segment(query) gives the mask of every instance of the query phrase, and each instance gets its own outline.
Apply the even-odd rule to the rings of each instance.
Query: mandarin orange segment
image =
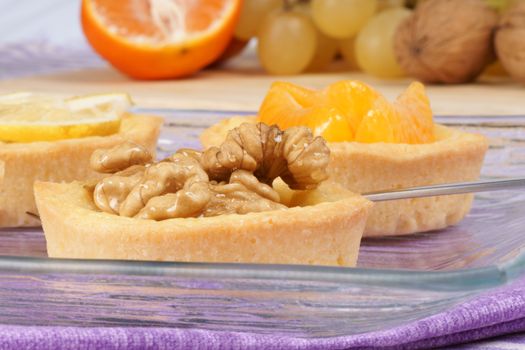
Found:
[[[204,67],[216,59],[223,52],[231,38],[240,10],[241,0],[204,0],[182,1],[160,0],[121,0],[117,1],[99,0],[83,0],[81,12],[82,25],[86,38],[96,51],[122,72],[133,77],[144,79],[174,78],[189,75]]]
[[[276,82],[271,85],[270,89],[261,106],[258,115],[258,120],[270,125],[274,124],[278,125],[282,130],[292,126],[301,125],[308,121],[304,118],[311,112],[307,109],[314,105],[316,100],[316,92],[290,83],[282,82]]]
[[[317,104],[318,95],[317,91],[286,82],[278,82],[271,85],[275,89],[279,89],[285,92],[291,96],[294,100],[298,104],[303,107],[310,107]]]
[[[391,104],[382,97],[381,97],[374,103],[374,107],[366,113],[366,114],[362,119],[355,136],[355,141],[363,143],[373,143],[380,142],[393,143],[400,142],[402,130],[400,127],[396,112],[395,111]]]
[[[404,142],[413,144],[433,142],[435,140],[434,133],[434,129],[433,116],[428,97],[425,92],[424,85],[418,82],[412,82],[405,92],[400,95],[394,103],[395,108],[401,116],[402,127],[408,132]]]
[[[324,96],[318,91],[312,90],[289,83],[283,82],[273,83],[266,97],[261,105],[258,115],[258,120],[270,124],[275,124],[284,129],[294,126],[303,125],[312,129],[315,135],[321,135],[329,139],[334,138],[341,141],[352,137],[351,131],[345,118],[334,108],[327,105],[324,101]]]
[[[327,100],[328,103],[336,108],[346,117],[351,128],[354,133],[356,132],[361,120],[372,107],[379,94],[366,84],[358,81],[347,80],[345,81],[340,81],[330,85],[326,90]]]
[[[337,109],[327,106],[318,105],[313,107],[305,108],[301,114],[300,112],[297,116],[295,125],[303,125],[311,129],[314,135],[322,137],[333,142],[342,142],[353,138],[353,134],[346,118],[340,114]]]
[[[317,91],[286,82],[274,82],[271,86],[266,98],[265,99],[261,108],[265,108],[265,103],[270,105],[274,104],[276,105],[284,103],[286,106],[286,102],[290,102],[293,107],[311,107],[317,102]]]
[[[311,90],[289,83],[279,82],[272,85],[259,110],[258,120],[270,124],[275,124],[284,129],[294,126],[301,125],[311,128],[314,134],[322,136],[329,142],[335,142],[354,141],[366,143],[380,142],[413,144],[418,143],[434,142],[434,126],[430,104],[423,85],[416,82],[411,84],[404,93],[400,95],[394,103],[388,102],[383,96],[367,85],[361,82],[348,80],[337,82],[320,91]]]
[[[363,119],[356,135],[356,141],[368,143],[375,142],[384,142],[413,144],[434,142],[434,127],[431,108],[428,98],[425,93],[424,87],[421,83],[415,82],[410,85],[405,92],[401,94],[393,104],[388,103],[384,98],[380,98],[375,102],[374,107]]]

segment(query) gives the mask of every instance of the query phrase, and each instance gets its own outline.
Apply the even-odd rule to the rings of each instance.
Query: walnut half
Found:
[[[115,173],[101,180],[95,187],[93,194],[94,203],[102,211],[122,216],[156,220],[230,214],[239,214],[284,209],[278,194],[272,186],[273,180],[279,176],[293,189],[315,189],[327,176],[326,169],[329,159],[329,150],[324,140],[319,137],[314,138],[309,129],[302,127],[291,128],[283,132],[276,126],[260,124],[244,124],[230,132],[225,142],[219,147],[210,148],[202,152],[184,149],[157,163],[151,163],[151,155],[144,149],[134,144],[127,143],[109,150],[94,152],[91,158],[92,167],[99,172]]]
[[[183,188],[175,193],[170,193],[150,199],[145,206],[135,217],[145,219],[161,220],[180,217],[215,216],[229,214],[242,214],[273,210],[285,209],[287,207],[279,203],[279,195],[273,188],[260,182],[250,172],[239,170],[233,173],[229,183],[216,184],[207,182],[187,182]]]
[[[211,180],[222,181],[227,181],[234,170],[246,170],[252,172],[261,182],[271,185],[275,178],[280,177],[293,189],[312,189],[317,187],[319,183],[328,178],[326,170],[329,160],[330,151],[324,139],[320,137],[314,137],[309,129],[305,127],[295,127],[282,131],[276,126],[271,126],[261,123],[254,124],[250,123],[245,123],[229,132],[225,141],[218,147],[212,147],[204,151],[201,157],[201,162],[205,171],[209,174]]]
[[[245,170],[237,170],[231,175],[229,183],[214,184],[210,184],[210,188],[212,195],[210,200],[203,211],[203,216],[214,216],[228,214],[244,214],[252,212],[258,212],[285,209],[287,207],[279,203],[279,194],[270,186],[260,182],[253,174]]]
[[[90,159],[90,165],[93,170],[102,173],[114,173],[126,169],[131,166],[136,165],[143,165],[152,162],[152,156],[147,149],[140,145],[127,140],[126,142],[109,149],[100,149],[93,152]]]

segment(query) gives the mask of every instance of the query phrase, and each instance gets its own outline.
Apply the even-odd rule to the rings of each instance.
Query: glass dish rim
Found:
[[[171,276],[197,278],[205,277],[222,278],[244,278],[262,280],[285,280],[333,282],[388,286],[394,288],[433,290],[475,290],[498,286],[512,281],[525,275],[525,251],[503,263],[476,268],[447,271],[427,271],[407,269],[382,269],[308,265],[274,264],[220,263],[117,260],[103,260],[48,258],[13,256],[0,256],[0,271],[11,271],[33,273],[52,273],[97,274],[132,276]]]
[[[447,271],[427,271],[407,269],[387,269],[338,267],[332,266],[268,264],[222,263],[178,262],[111,260],[61,259],[0,255],[0,270],[7,271],[46,273],[117,274],[128,276],[160,276],[234,278],[247,278],[273,280],[289,279],[298,280],[323,281],[399,287],[413,289],[424,289],[473,290],[501,285],[525,275],[525,248],[515,256],[501,263],[475,268],[465,268]],[[525,115],[489,116],[467,115],[434,116],[437,122],[446,122],[452,119],[457,122],[469,122],[482,127],[484,123],[501,124],[516,122],[525,123]],[[257,112],[243,111],[200,109],[154,108],[134,107],[131,112],[144,114],[167,113],[214,113],[220,115],[252,115]]]

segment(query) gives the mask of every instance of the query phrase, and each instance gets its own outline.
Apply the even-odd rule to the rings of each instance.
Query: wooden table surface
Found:
[[[410,81],[406,79],[396,80],[381,80],[359,73],[346,71],[337,67],[331,72],[305,74],[294,76],[273,76],[265,74],[258,66],[255,58],[251,54],[232,61],[229,65],[220,69],[208,69],[190,78],[178,80],[154,81],[134,81],[120,74],[110,67],[106,67],[0,81],[0,93],[24,90],[41,91],[72,95],[76,94],[123,91],[130,93],[138,105],[146,107],[165,107],[199,109],[244,110],[256,110],[271,83],[276,80],[285,80],[311,87],[320,88],[335,81],[345,79],[358,79],[367,82],[391,99],[404,90]],[[525,85],[520,85],[504,77],[485,77],[475,84],[457,85],[435,85],[427,87],[435,115],[525,115]]]

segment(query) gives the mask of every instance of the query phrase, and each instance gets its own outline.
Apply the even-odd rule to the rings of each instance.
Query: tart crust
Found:
[[[65,181],[97,179],[103,176],[91,170],[89,160],[91,153],[98,148],[109,148],[126,140],[131,140],[144,146],[154,154],[157,140],[162,122],[162,118],[156,117],[133,115],[125,115],[122,120],[119,132],[109,136],[101,136],[62,140],[51,142],[13,143],[0,143],[0,227],[41,226],[34,214],[38,214],[33,195],[33,183],[37,180],[61,182]]]
[[[92,188],[80,182],[61,184],[46,182],[36,182],[34,187],[36,200],[46,238],[48,255],[57,258],[118,259],[175,261],[303,264],[355,266],[361,239],[371,202],[353,193],[342,199],[325,202],[309,206],[240,215],[232,214],[212,217],[190,218],[180,218],[158,221],[123,217],[101,212],[95,207],[92,197]]]
[[[485,153],[488,147],[487,139],[481,135],[468,133],[455,129],[435,124],[436,141],[432,143],[412,145],[406,144],[376,143],[370,144],[350,142],[329,143],[331,159],[328,169],[330,176],[329,181],[335,182],[352,191],[362,193],[444,183],[476,180],[479,176]],[[426,198],[410,199],[376,203],[369,216],[364,235],[366,237],[377,236],[400,235],[439,229],[458,223],[470,211],[473,195],[465,195],[441,196]],[[229,130],[245,122],[255,122],[257,118],[253,116],[229,118],[205,130],[201,135],[201,142],[206,147],[217,145],[223,140]]]

